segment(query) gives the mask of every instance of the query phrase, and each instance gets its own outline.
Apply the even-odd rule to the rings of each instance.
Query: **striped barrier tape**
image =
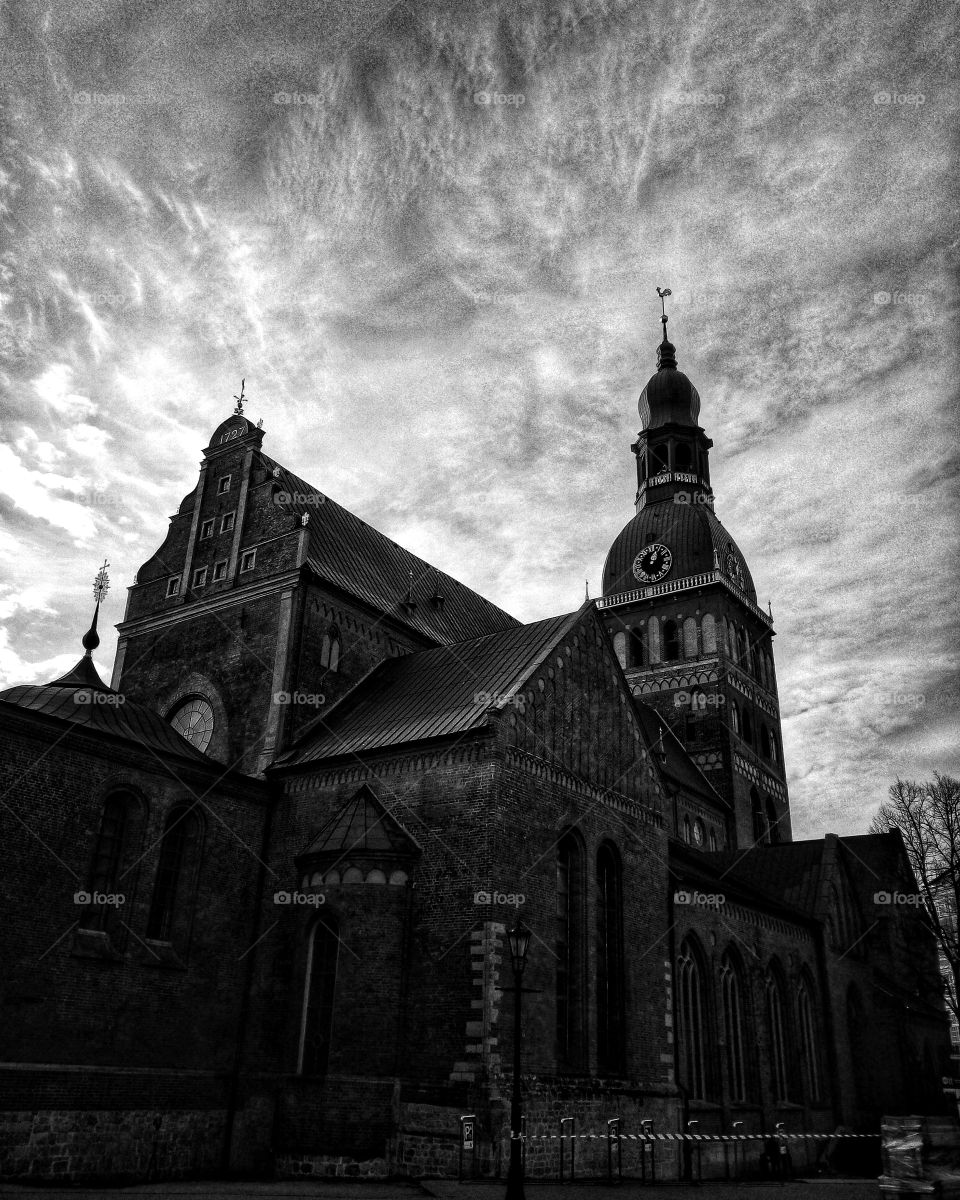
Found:
[[[531,1134],[516,1135],[511,1132],[511,1140],[571,1140],[575,1139],[624,1140],[634,1140],[647,1142],[666,1141],[735,1142],[754,1140],[773,1141],[796,1139],[830,1140],[835,1139],[879,1139],[881,1134],[833,1133],[787,1133],[717,1134],[665,1133],[638,1134],[628,1133]]]

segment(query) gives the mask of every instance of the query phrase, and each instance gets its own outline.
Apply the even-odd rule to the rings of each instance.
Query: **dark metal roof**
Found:
[[[705,775],[691,758],[682,744],[659,713],[649,705],[634,697],[634,705],[646,745],[656,766],[664,777],[678,789],[703,798],[717,807],[729,810],[732,806],[721,797]]]
[[[366,784],[346,804],[325,823],[307,849],[298,856],[298,861],[315,857],[339,857],[348,853],[386,856],[415,854],[420,852],[420,846],[409,833],[387,810]]]
[[[67,674],[52,682],[40,685],[18,685],[0,693],[0,702],[63,720],[89,731],[123,739],[166,756],[172,754],[210,766],[212,761],[178,733],[171,725],[150,708],[130,700],[104,683],[97,672],[90,656],[86,655]]]
[[[825,843],[821,838],[807,841],[758,846],[749,849],[729,850],[699,855],[715,869],[721,878],[729,878],[773,900],[811,916],[817,915],[822,861]]]
[[[503,708],[559,640],[580,617],[583,610],[508,629],[471,641],[422,651],[384,661],[374,668],[348,695],[305,729],[297,744],[277,760],[277,766],[289,766],[347,754],[357,754],[377,748],[440,737],[484,726],[490,708]]]
[[[261,461],[274,475],[279,489],[294,497],[314,498],[290,502],[291,512],[309,515],[310,542],[307,562],[310,568],[321,579],[387,613],[438,644],[450,644],[520,625],[518,620],[466,586],[405,549],[264,454]],[[412,595],[413,608],[404,602]]]
[[[652,542],[662,542],[671,552],[673,562],[663,583],[713,571],[716,560],[724,571],[726,551],[732,547],[739,556],[743,577],[743,591],[752,602],[756,604],[756,591],[743,555],[712,510],[705,504],[678,504],[671,501],[661,501],[645,507],[625,525],[611,546],[603,570],[603,595],[607,596],[631,590],[641,586],[633,574],[632,565],[639,552]]]

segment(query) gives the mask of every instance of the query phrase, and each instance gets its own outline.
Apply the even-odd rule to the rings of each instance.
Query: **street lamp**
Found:
[[[513,1083],[511,1110],[511,1130],[510,1159],[507,1178],[506,1200],[525,1200],[521,1146],[521,1091],[520,1084],[521,1062],[521,1017],[522,981],[532,932],[518,918],[515,925],[507,934],[514,977],[514,1050]]]

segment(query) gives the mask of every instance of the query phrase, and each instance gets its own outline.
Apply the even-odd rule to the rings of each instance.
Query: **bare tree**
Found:
[[[871,826],[871,833],[886,833],[896,829],[900,831],[942,955],[948,969],[945,978],[947,1003],[956,1020],[960,1021],[960,941],[957,918],[960,907],[960,780],[935,773],[934,780],[919,784],[898,779],[890,789],[890,800],[882,804]]]

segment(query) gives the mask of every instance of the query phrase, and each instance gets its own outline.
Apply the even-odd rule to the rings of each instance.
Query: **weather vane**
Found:
[[[96,604],[100,604],[104,599],[110,586],[109,577],[107,573],[108,561],[105,559],[103,564],[96,576],[93,587],[93,593]]]
[[[665,331],[668,318],[665,313],[665,298],[673,294],[670,288],[662,290],[658,285],[656,289],[658,294],[661,299],[662,309],[662,315],[661,319],[664,326],[664,333]]]
[[[237,402],[237,407],[234,415],[243,416],[244,393],[245,379],[242,379],[241,384],[241,392],[239,396],[235,395],[233,397]]]

